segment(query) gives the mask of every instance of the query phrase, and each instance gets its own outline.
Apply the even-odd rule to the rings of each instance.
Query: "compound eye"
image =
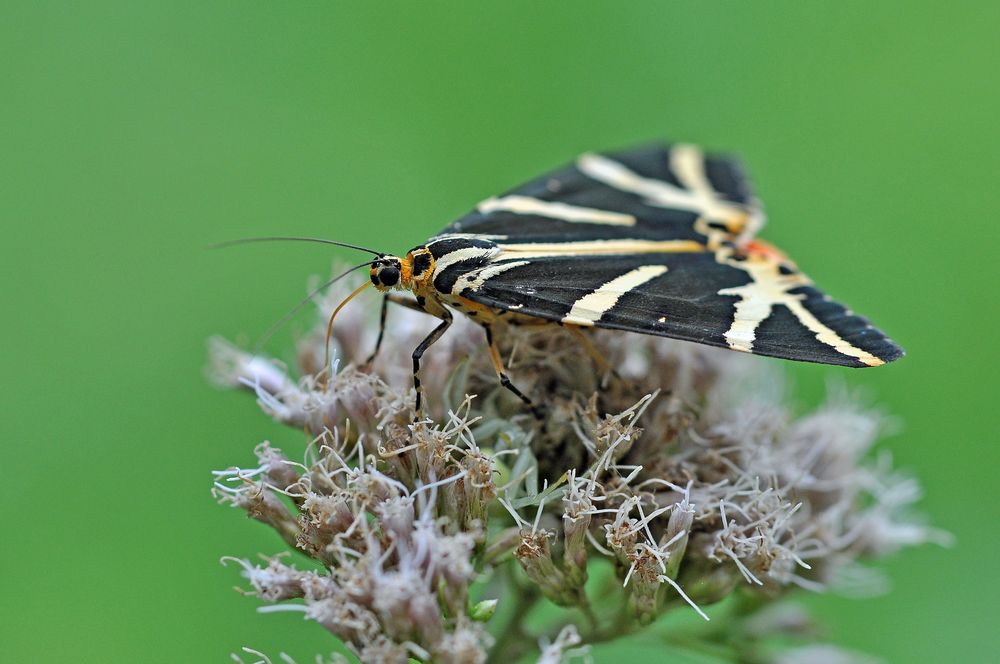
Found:
[[[384,267],[379,273],[379,278],[383,285],[389,287],[394,286],[398,283],[400,275],[399,269],[395,267]]]

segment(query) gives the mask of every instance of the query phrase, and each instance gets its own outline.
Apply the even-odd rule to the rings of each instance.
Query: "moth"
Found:
[[[501,320],[517,324],[557,324],[571,329],[602,328],[662,336],[755,354],[800,361],[855,367],[879,366],[903,356],[903,350],[864,318],[827,296],[778,249],[754,237],[766,219],[740,162],[728,156],[709,154],[690,144],[655,144],[615,152],[582,154],[574,162],[481,203],[433,237],[401,256],[376,253],[369,265],[370,284],[384,294],[381,323],[383,331],[387,303],[396,302],[439,318],[441,322],[412,352],[418,413],[421,401],[419,370],[421,356],[449,327],[457,311],[482,325],[495,371],[502,385],[534,409],[533,401],[510,382],[497,349],[494,329]],[[414,297],[401,296],[399,291],[410,291]]]

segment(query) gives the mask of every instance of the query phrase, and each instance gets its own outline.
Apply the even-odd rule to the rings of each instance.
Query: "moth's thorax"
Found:
[[[426,288],[433,276],[435,264],[435,258],[430,250],[425,246],[419,246],[410,250],[404,259],[404,275],[403,283],[405,288],[415,291],[422,290]]]
[[[501,252],[501,248],[492,240],[484,237],[464,234],[448,234],[435,237],[423,247],[429,252],[433,260],[430,270],[430,282],[425,282],[441,295],[459,294],[462,289],[460,285],[462,278],[466,278],[480,268],[485,266]]]
[[[449,234],[435,237],[424,245],[415,247],[402,257],[387,255],[379,257],[371,263],[370,272],[371,281],[379,291],[384,293],[393,290],[407,290],[413,293],[419,306],[430,313],[444,313],[444,303],[467,313],[477,309],[471,301],[458,297],[470,275],[500,253],[501,249],[495,242],[481,237],[459,234]]]
[[[408,290],[416,292],[426,289],[432,279],[434,268],[434,256],[426,247],[420,246],[411,250],[403,257],[384,255],[373,261],[370,267],[370,278],[373,284],[381,292],[386,292],[392,290]]]

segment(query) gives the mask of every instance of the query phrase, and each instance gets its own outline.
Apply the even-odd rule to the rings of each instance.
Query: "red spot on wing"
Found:
[[[769,243],[759,239],[752,239],[743,246],[743,249],[747,254],[771,260],[780,263],[795,267],[795,263],[784,254],[780,249]]]

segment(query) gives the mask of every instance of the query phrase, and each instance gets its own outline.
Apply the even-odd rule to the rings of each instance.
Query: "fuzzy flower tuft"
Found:
[[[247,592],[265,602],[261,612],[298,611],[340,639],[362,662],[510,662],[533,651],[539,662],[555,663],[590,657],[586,646],[632,633],[672,610],[692,611],[712,624],[697,634],[731,652],[734,661],[839,661],[848,654],[815,643],[806,617],[778,615],[779,600],[796,587],[811,591],[880,585],[864,562],[925,541],[946,542],[947,536],[924,525],[911,511],[920,494],[918,483],[894,470],[887,455],[871,453],[886,424],[882,416],[839,394],[815,412],[798,417],[783,403],[777,362],[653,337],[598,331],[587,335],[607,365],[597,366],[575,336],[559,328],[508,328],[498,334],[510,374],[521,389],[546,405],[542,422],[497,383],[479,328],[462,320],[425,354],[420,370],[430,413],[416,415],[409,354],[436,322],[406,309],[391,310],[383,349],[371,367],[359,364],[372,352],[378,327],[360,305],[345,310],[334,329],[335,365],[324,368],[324,330],[321,324],[300,342],[295,371],[215,338],[210,343],[212,381],[251,392],[264,413],[309,435],[304,450],[291,455],[267,442],[257,445],[253,464],[215,471],[214,497],[274,529],[292,551],[255,561],[228,557],[246,578]],[[334,287],[319,307],[326,316],[347,291]],[[529,611],[541,601],[564,609],[533,618]],[[797,648],[772,649],[769,642],[800,638]]]

